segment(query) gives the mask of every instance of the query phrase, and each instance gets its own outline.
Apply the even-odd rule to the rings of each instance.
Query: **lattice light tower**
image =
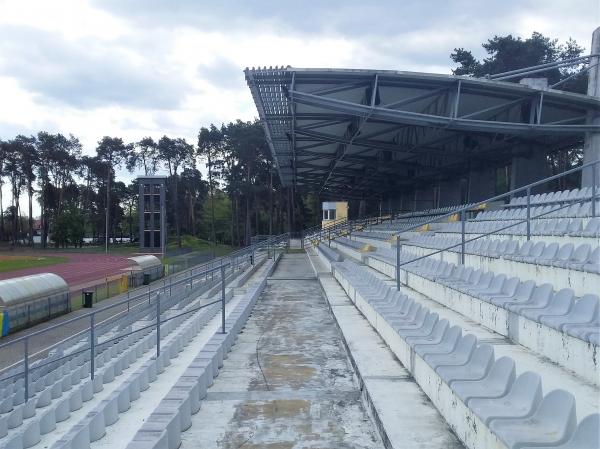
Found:
[[[140,250],[144,252],[159,252],[164,255],[166,248],[166,236],[167,232],[166,219],[166,195],[165,191],[166,183],[166,176],[138,176],[139,188],[139,221],[140,243]]]

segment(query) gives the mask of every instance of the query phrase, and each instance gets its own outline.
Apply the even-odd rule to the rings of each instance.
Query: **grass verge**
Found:
[[[4,255],[0,255],[0,272],[7,272],[32,268],[48,266],[66,262],[69,258],[57,256],[44,256]]]

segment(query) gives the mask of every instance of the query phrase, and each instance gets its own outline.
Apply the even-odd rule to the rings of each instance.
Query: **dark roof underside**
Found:
[[[540,90],[513,83],[444,75],[388,71],[317,69],[288,68],[246,69],[246,78],[267,134],[268,141],[283,185],[296,185],[299,190],[316,192],[323,196],[361,197],[367,195],[382,197],[391,193],[440,180],[453,178],[469,170],[484,166],[501,166],[509,162],[513,155],[535,151],[555,151],[582,145],[585,132],[600,129],[586,124],[589,116],[600,112],[600,101],[591,97],[551,90]]]

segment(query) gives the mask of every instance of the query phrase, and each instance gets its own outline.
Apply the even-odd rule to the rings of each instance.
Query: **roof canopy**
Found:
[[[359,197],[365,194],[380,196],[419,184],[430,184],[433,180],[450,179],[470,169],[507,164],[513,155],[535,151],[553,151],[581,145],[586,131],[600,131],[600,127],[586,124],[587,115],[600,112],[600,100],[588,96],[547,89],[537,89],[514,83],[448,75],[391,71],[287,68],[245,69],[246,78],[265,129],[282,184],[318,192],[326,196]]]
[[[5,307],[48,296],[60,293],[69,293],[69,288],[66,282],[58,275],[51,273],[38,274],[8,279],[4,280],[0,280],[0,307]]]
[[[129,257],[128,260],[132,261],[135,266],[142,270],[156,267],[160,267],[162,264],[160,260],[156,256],[152,255],[143,255],[139,256]]]

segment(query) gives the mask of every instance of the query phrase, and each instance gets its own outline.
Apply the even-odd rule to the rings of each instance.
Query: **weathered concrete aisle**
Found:
[[[340,333],[305,253],[285,254],[260,298],[246,327],[239,337],[199,412],[192,417],[192,427],[182,434],[182,448],[216,448],[239,449],[266,448],[274,449],[309,448],[383,448],[380,437],[361,400],[359,388]]]

